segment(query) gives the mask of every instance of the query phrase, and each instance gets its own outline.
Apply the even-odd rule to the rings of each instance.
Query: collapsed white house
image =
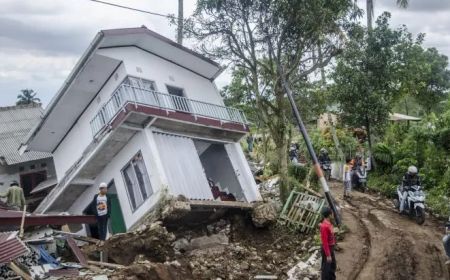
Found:
[[[191,200],[213,201],[217,203],[229,200],[248,202],[262,200],[239,142],[249,130],[244,113],[239,110],[225,106],[213,80],[223,71],[218,64],[146,28],[135,28],[106,30],[99,32],[47,108],[41,121],[34,129],[21,147],[22,151],[34,151],[49,152],[53,154],[57,177],[57,185],[36,210],[37,213],[62,212],[81,214],[86,210],[100,182],[108,182],[110,193],[116,194],[113,204],[112,224],[114,233],[131,227],[155,206],[163,190],[174,196],[182,195]]]

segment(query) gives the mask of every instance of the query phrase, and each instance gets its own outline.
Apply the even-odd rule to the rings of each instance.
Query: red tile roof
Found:
[[[28,253],[29,253],[29,249],[25,245],[16,235],[17,232],[5,232],[0,234],[0,264],[8,263],[17,258]]]

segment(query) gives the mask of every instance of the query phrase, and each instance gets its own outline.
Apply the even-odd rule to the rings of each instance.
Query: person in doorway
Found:
[[[254,152],[253,151],[254,138],[252,134],[250,133],[247,138],[246,140],[248,145],[248,152],[250,153]]]
[[[343,173],[344,194],[344,199],[349,198],[350,198],[350,195],[352,186],[351,177],[352,169],[351,160],[350,158],[346,158],[346,162],[344,166]]]
[[[418,175],[418,171],[417,167],[413,166],[409,166],[407,172],[404,176],[402,180],[401,190],[402,194],[402,196],[400,199],[400,212],[401,214],[404,210],[405,206],[405,202],[407,195],[408,190],[413,186],[421,186],[421,184],[420,179]]]
[[[99,186],[99,193],[95,195],[91,204],[97,219],[98,231],[100,240],[106,240],[107,232],[108,220],[110,216],[111,206],[111,200],[107,193],[107,184],[103,182]]]
[[[321,280],[335,280],[336,276],[335,274],[337,265],[336,264],[334,249],[336,243],[335,239],[333,226],[331,221],[332,215],[332,210],[328,207],[324,207],[322,210],[323,221],[320,225],[320,234],[322,246],[321,247],[322,262],[321,263]]]
[[[15,210],[22,210],[25,205],[26,204],[23,190],[19,185],[17,181],[12,181],[6,193],[2,194],[0,194],[0,197],[6,197],[8,201],[6,201],[8,206]]]

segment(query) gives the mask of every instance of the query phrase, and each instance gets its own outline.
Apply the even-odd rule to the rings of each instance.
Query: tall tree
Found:
[[[372,30],[373,21],[374,11],[374,0],[366,0],[366,6],[367,22],[367,26],[369,30]],[[409,0],[396,0],[397,6],[398,6],[402,8],[407,8],[409,3]]]
[[[17,97],[16,105],[25,105],[35,103],[39,103],[40,101],[40,99],[36,97],[37,92],[33,92],[35,91],[31,89],[22,89],[20,94]]]
[[[347,47],[337,61],[337,64],[332,75],[335,83],[333,89],[337,101],[340,107],[342,120],[347,124],[356,127],[366,127],[370,155],[372,150],[373,133],[380,132],[387,122],[389,113],[396,98],[399,94],[399,84],[401,84],[401,76],[398,71],[403,67],[405,54],[402,50],[407,45],[412,45],[411,34],[404,28],[392,30],[389,25],[390,14],[385,13],[377,19],[377,26],[371,31],[357,25],[353,28]]]
[[[254,97],[256,109],[260,119],[267,127],[276,146],[278,157],[277,167],[281,177],[281,198],[286,198],[288,191],[287,180],[288,144],[288,136],[290,108],[287,101],[282,83],[283,77],[291,84],[296,84],[320,67],[327,64],[338,51],[342,40],[341,34],[347,20],[354,6],[352,0],[336,0],[332,1],[324,0],[252,0],[198,0],[197,7],[192,20],[184,26],[188,34],[201,42],[201,51],[213,58],[228,62],[247,71],[247,79]],[[322,51],[323,61],[313,60],[312,51],[317,44],[319,37],[323,38],[322,43]]]

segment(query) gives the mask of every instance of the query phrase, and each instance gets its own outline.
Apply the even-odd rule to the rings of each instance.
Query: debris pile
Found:
[[[157,262],[164,262],[169,259],[175,254],[172,246],[175,236],[167,231],[166,227],[163,227],[161,222],[157,222],[149,225],[143,225],[136,230],[135,231],[114,235],[106,241],[103,245],[97,246],[97,251],[107,251],[109,258],[118,264],[127,265],[131,264],[135,259],[136,255],[143,255],[149,260]]]
[[[206,215],[204,220],[186,218],[195,215],[202,217],[199,211],[193,214],[189,201],[182,197],[165,199],[160,204],[158,209],[137,223],[129,232],[113,235],[105,242],[71,232],[67,225],[58,230],[53,227],[33,226],[20,229],[26,233],[20,238],[18,232],[5,234],[5,238],[0,238],[0,245],[14,237],[24,249],[17,255],[11,255],[13,259],[0,263],[0,279],[11,279],[19,276],[25,279],[41,279],[138,280],[143,279],[166,280],[175,280],[228,279],[232,280],[249,279],[318,279],[318,247],[311,235],[301,234],[277,223],[281,206],[278,196],[277,177],[260,184],[261,188],[269,198],[265,202],[255,203],[253,209],[239,209],[215,211]],[[318,208],[313,204],[303,207],[301,203],[296,203],[303,208]]]

